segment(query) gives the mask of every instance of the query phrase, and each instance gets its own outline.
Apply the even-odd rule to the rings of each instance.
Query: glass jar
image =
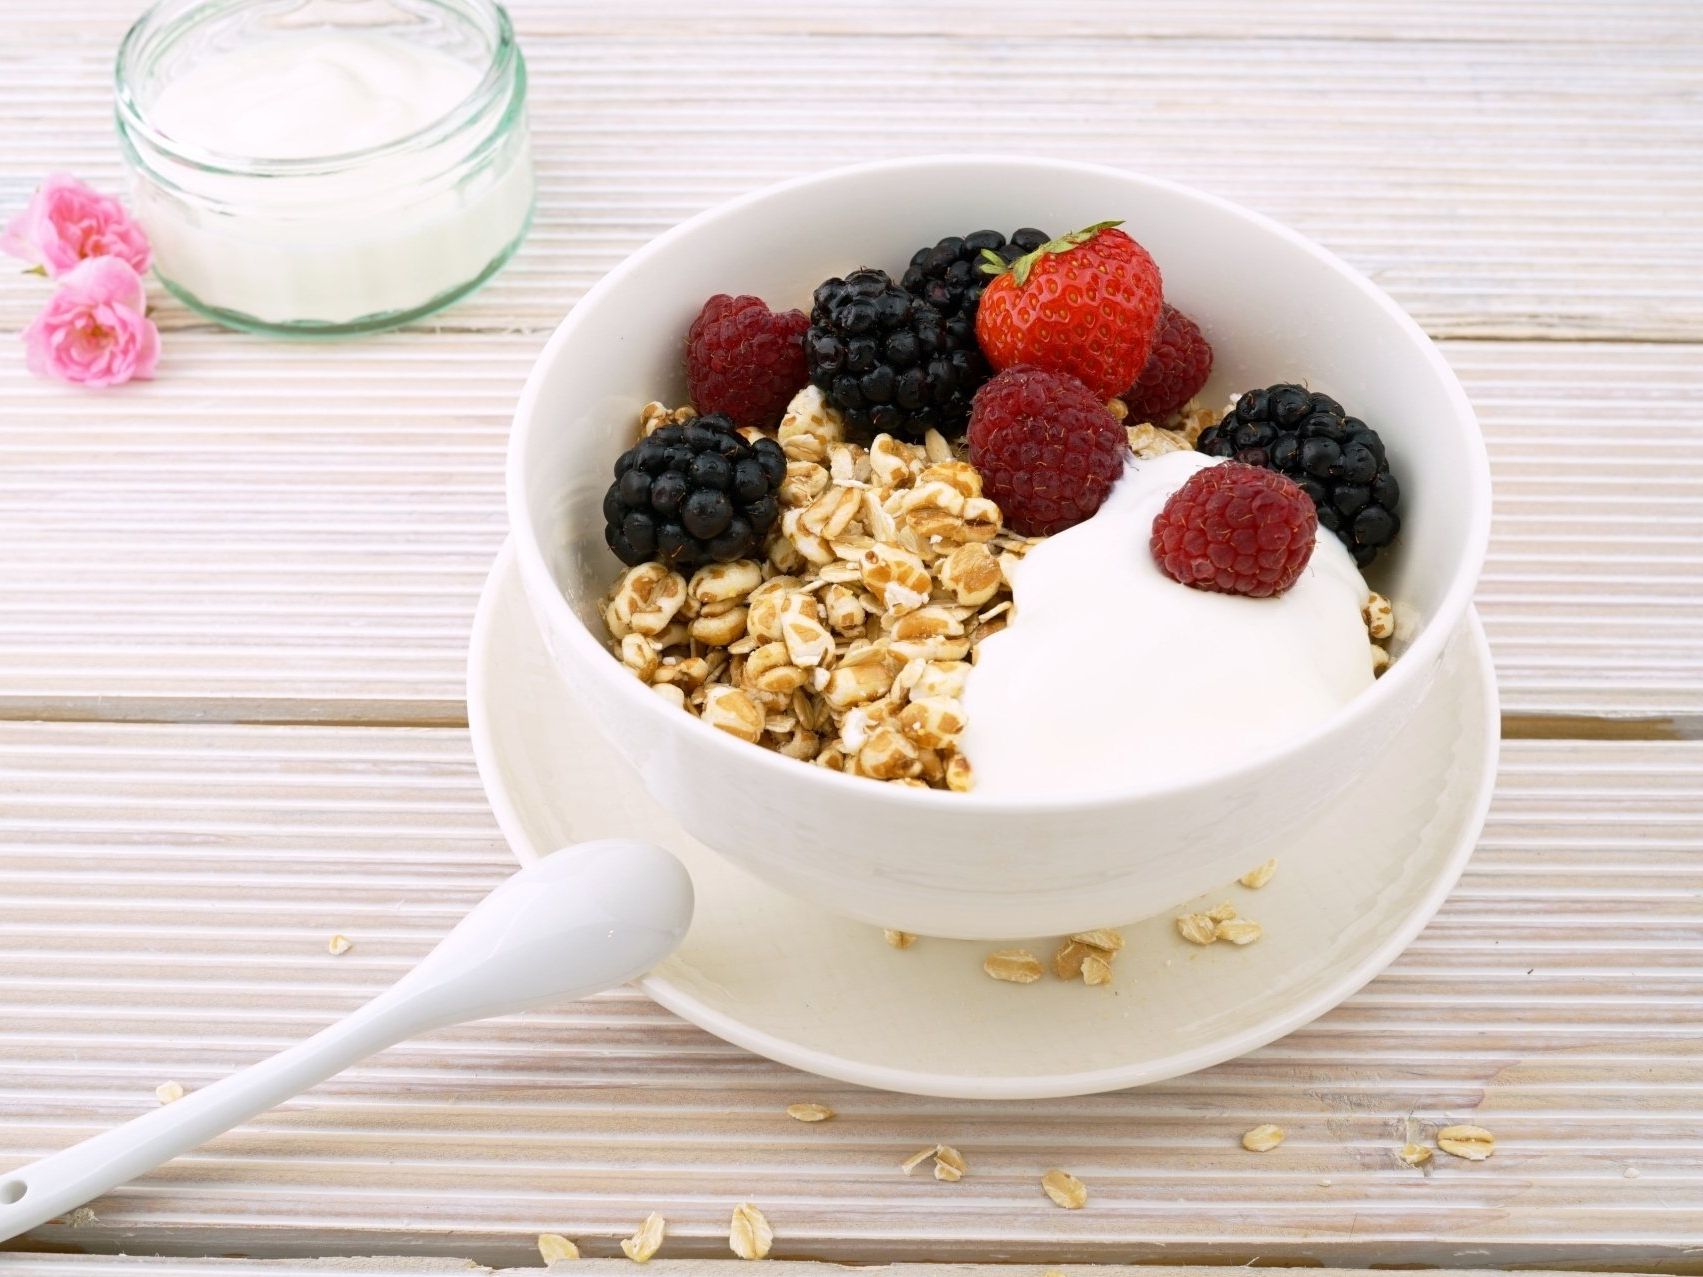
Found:
[[[150,235],[161,283],[193,309],[231,327],[291,335],[340,335],[378,330],[416,319],[466,294],[499,270],[525,236],[532,209],[533,181],[525,106],[527,73],[506,12],[493,0],[162,0],[129,29],[115,62],[117,126],[137,214]]]

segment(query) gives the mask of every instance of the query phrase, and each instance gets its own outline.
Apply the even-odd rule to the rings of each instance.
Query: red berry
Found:
[[[1132,422],[1156,422],[1165,419],[1182,407],[1200,391],[1209,377],[1213,362],[1213,351],[1197,324],[1189,317],[1167,304],[1163,308],[1149,357],[1133,385],[1120,396],[1127,404]]]
[[[985,494],[999,505],[1008,525],[1025,535],[1049,535],[1093,516],[1123,472],[1129,455],[1127,434],[1099,396],[1070,375],[1020,365],[1001,372],[985,384],[974,398],[968,429],[971,462],[982,475]]]
[[[686,369],[690,397],[701,414],[725,414],[739,427],[765,429],[777,426],[791,397],[809,381],[802,341],[810,320],[797,309],[774,313],[756,296],[712,295],[689,328],[686,350]]]
[[[1136,380],[1148,357],[1161,310],[1161,278],[1157,265],[1141,245],[1109,222],[1054,240],[1020,259],[986,286],[977,311],[976,334],[985,356],[996,370],[1024,364],[1073,375],[1104,400],[1119,394]]]
[[[1154,523],[1149,548],[1162,570],[1174,580],[1194,588],[1257,597],[1280,595],[1292,586],[1306,566],[1315,546],[1317,519],[1314,503],[1296,483],[1278,473],[1238,462],[1224,462],[1199,471],[1170,496]]]

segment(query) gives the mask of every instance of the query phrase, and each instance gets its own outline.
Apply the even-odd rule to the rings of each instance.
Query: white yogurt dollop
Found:
[[[383,35],[341,31],[333,37],[303,33],[235,49],[192,66],[164,86],[149,113],[156,126],[174,139],[224,154],[253,158],[290,159],[335,155],[386,144],[432,124],[469,95],[480,79],[481,69],[428,46]]]
[[[1280,597],[1261,599],[1196,590],[1173,581],[1160,570],[1148,549],[1153,520],[1174,490],[1215,460],[1194,452],[1177,452],[1132,464],[1094,517],[1035,546],[1013,571],[1013,624],[980,644],[964,697],[967,726],[961,746],[974,771],[977,792],[1004,797],[1074,796],[1137,789],[1210,774],[1304,733],[1373,683],[1369,638],[1361,615],[1368,588],[1343,545],[1321,528],[1313,555],[1298,581]]]

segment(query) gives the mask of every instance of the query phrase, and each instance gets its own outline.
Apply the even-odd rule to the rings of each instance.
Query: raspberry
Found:
[[[769,429],[777,426],[792,395],[806,384],[808,378],[802,340],[810,321],[798,309],[774,313],[756,296],[712,295],[689,328],[686,351],[687,380],[693,404],[701,413],[726,415],[740,428]]]
[[[968,429],[971,462],[982,475],[985,494],[999,504],[1008,526],[1025,535],[1049,535],[1081,522],[1096,512],[1123,471],[1129,454],[1127,433],[1096,394],[1071,375],[1020,365],[1001,372],[986,383],[975,396]]]
[[[1148,358],[1136,381],[1121,397],[1128,406],[1132,422],[1160,422],[1181,408],[1200,391],[1209,377],[1213,362],[1213,351],[1197,324],[1172,306],[1165,304]]]
[[[1312,501],[1298,485],[1278,473],[1236,462],[1223,462],[1198,472],[1171,495],[1154,521],[1149,548],[1161,568],[1170,578],[1193,588],[1256,597],[1281,595],[1295,583],[1310,559],[1315,544],[1317,517]]]

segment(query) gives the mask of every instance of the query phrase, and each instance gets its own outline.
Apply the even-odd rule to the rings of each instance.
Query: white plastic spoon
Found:
[[[548,1002],[581,998],[636,978],[670,953],[685,938],[694,898],[688,873],[669,853],[646,843],[614,839],[591,842],[554,853],[503,882],[400,982],[343,1019],[293,1047],[143,1116],[30,1165],[0,1175],[0,1241],[6,1240],[84,1203],[330,1077],[371,1054],[424,1031],[517,1011]]]

